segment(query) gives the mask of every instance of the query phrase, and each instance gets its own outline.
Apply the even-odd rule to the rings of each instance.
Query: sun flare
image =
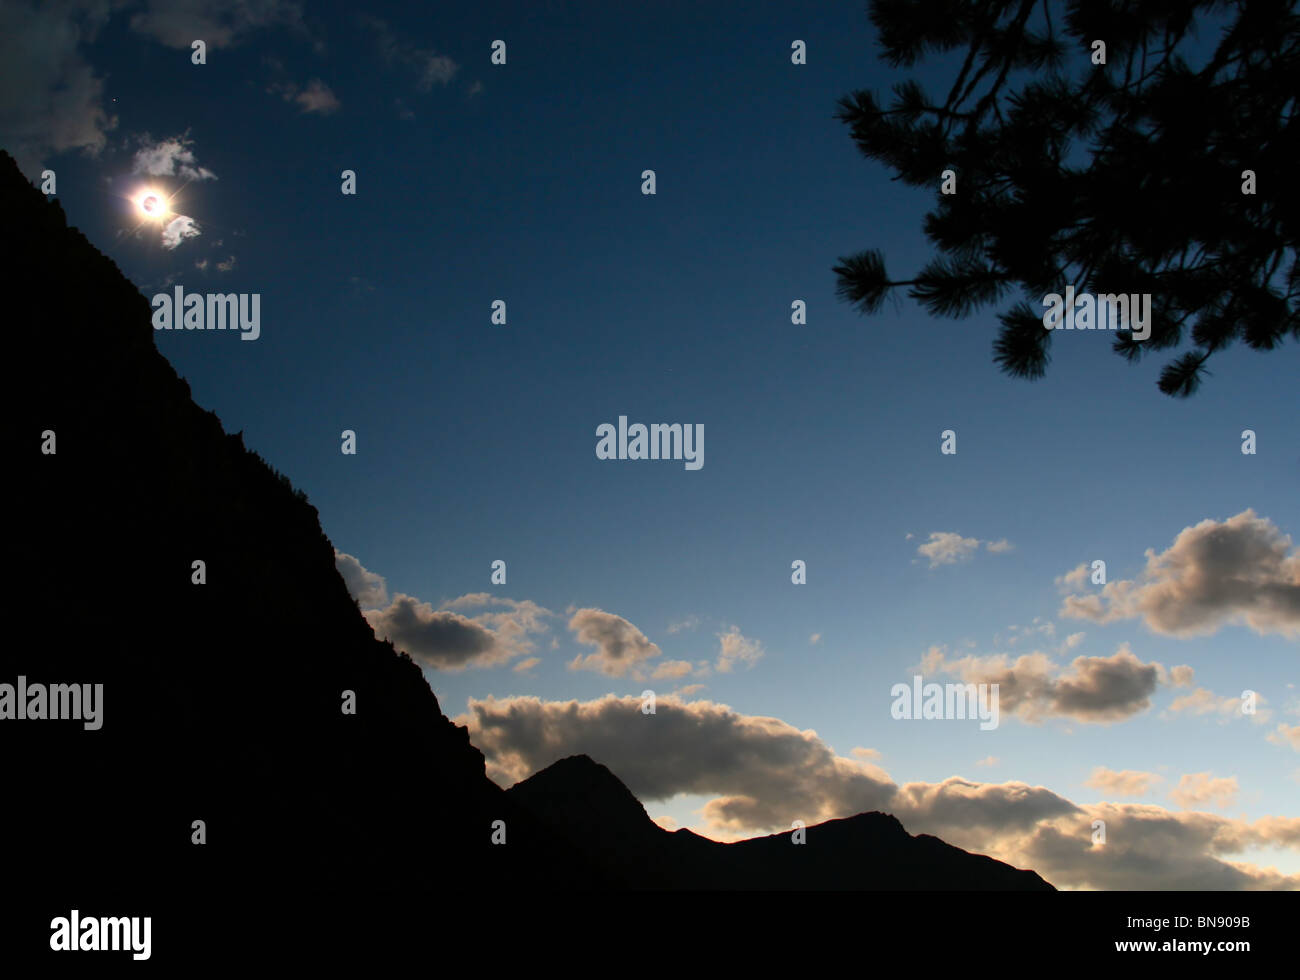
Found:
[[[155,221],[160,221],[166,218],[170,213],[170,207],[168,199],[164,194],[153,188],[145,188],[138,192],[134,198],[134,203],[137,211],[144,220]]]

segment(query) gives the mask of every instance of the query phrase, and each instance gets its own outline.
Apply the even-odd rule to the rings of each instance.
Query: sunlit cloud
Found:
[[[167,176],[178,177],[194,181],[215,180],[216,176],[212,171],[198,164],[193,148],[193,142],[186,134],[156,141],[145,134],[139,138],[142,145],[133,156],[132,173],[155,177]]]
[[[1060,615],[1107,623],[1128,619],[1139,619],[1154,632],[1174,636],[1208,635],[1229,624],[1243,624],[1257,633],[1300,637],[1300,558],[1287,535],[1272,522],[1248,509],[1222,522],[1208,519],[1181,531],[1166,551],[1146,550],[1146,566],[1136,580],[1109,581],[1098,593],[1066,596]],[[1081,588],[1086,580],[1082,565],[1063,577],[1064,584]]]

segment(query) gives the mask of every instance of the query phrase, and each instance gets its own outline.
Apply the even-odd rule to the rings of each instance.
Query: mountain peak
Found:
[[[642,804],[610,769],[583,753],[561,759],[510,788],[506,794],[553,824],[566,826],[569,837],[575,832],[598,834],[659,833],[659,829],[648,816]]]

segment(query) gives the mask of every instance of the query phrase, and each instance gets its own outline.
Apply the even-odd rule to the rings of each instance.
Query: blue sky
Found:
[[[1147,548],[1163,554],[1183,531],[1209,519],[1234,539],[1277,542],[1299,533],[1296,348],[1216,354],[1205,389],[1185,402],[1156,391],[1161,356],[1135,368],[1113,354],[1104,333],[1058,334],[1047,378],[1034,384],[1003,377],[991,361],[997,307],[958,321],[933,318],[908,300],[865,319],[834,297],[837,258],[877,246],[900,276],[929,257],[919,226],[933,195],[906,188],[860,156],[834,114],[836,98],[858,87],[883,91],[905,76],[878,63],[874,33],[860,5],[747,4],[744,17],[680,3],[648,10],[584,3],[564,12],[514,4],[413,10],[381,5],[364,21],[348,9],[273,3],[267,23],[250,23],[235,5],[156,18],[148,4],[61,12],[81,30],[49,61],[75,80],[77,135],[29,139],[19,156],[30,174],[52,166],[66,214],[150,296],[161,288],[262,294],[261,337],[250,344],[228,334],[156,332],[156,342],[205,407],[307,493],[337,549],[421,604],[426,673],[447,714],[467,720],[471,700],[535,697],[538,727],[472,733],[501,772],[524,776],[552,750],[590,751],[630,782],[654,816],[726,836],[702,809],[711,799],[767,793],[781,823],[732,827],[734,834],[783,829],[803,807],[824,817],[882,781],[942,785],[954,775],[988,788],[934,790],[1016,800],[1020,782],[1077,805],[1152,804],[1175,814],[1149,846],[1170,868],[1153,886],[1212,880],[1220,859],[1278,869],[1273,886],[1300,885],[1299,854],[1256,822],[1270,816],[1300,824],[1300,727],[1296,686],[1299,568],[1292,543],[1269,580],[1294,605],[1270,618],[1249,598],[1220,602],[1198,636],[1172,629],[1222,597],[1176,600],[1163,629],[1141,612],[1106,621],[1062,615],[1064,597],[1102,591],[1057,582],[1081,563],[1105,559],[1110,580],[1196,591],[1195,568],[1154,583],[1141,578]],[[947,660],[1043,653],[1048,679],[1068,676],[1074,657],[1113,658],[1125,643],[1140,665],[1191,666],[1194,681],[1158,683],[1144,707],[1105,721],[1046,708],[1034,719],[1008,711],[990,733],[966,721],[894,721],[890,693],[935,646]],[[669,785],[635,769],[649,736],[596,734],[547,704],[679,692],[680,702],[730,706],[742,750],[683,779],[671,799],[652,799],[646,787]],[[1067,887],[1143,886],[1139,879],[1023,845],[1014,814],[993,830],[889,797],[907,827],[1025,863]],[[704,425],[705,463],[597,460],[595,427],[619,418]],[[845,764],[870,767],[806,806],[776,777],[734,775],[768,749],[757,717],[781,719],[811,772]],[[568,666],[596,650],[569,624],[585,610],[602,610],[604,629],[656,645],[636,676]],[[1261,848],[1180,857],[1169,828],[1198,811],[1256,831]],[[167,250],[151,225],[137,231],[129,197],[146,182],[166,188],[200,233]],[[437,643],[476,629],[500,645],[496,662],[451,671]],[[165,143],[212,179],[136,173],[140,150]],[[1145,793],[1125,796],[1087,783],[1096,767],[1151,775]],[[1210,707],[1248,688],[1262,694],[1266,721]],[[917,550],[938,532],[968,539],[937,566]],[[15,26],[37,32],[60,12],[14,11]],[[749,659],[717,669],[725,633]],[[187,40],[210,36],[207,65],[191,65]],[[663,661],[689,661],[691,676],[653,678]],[[507,40],[507,65],[488,63],[493,39]],[[524,730],[550,732],[544,745],[509,742]],[[940,455],[942,430],[957,431],[957,455]],[[508,324],[488,322],[494,299],[508,302]],[[489,583],[492,560],[507,561],[507,585]],[[358,194],[340,194],[341,170],[356,171]],[[808,64],[790,64],[793,39],[807,41]],[[357,432],[357,455],[340,453],[341,430]],[[644,168],[656,170],[657,195],[639,192]],[[792,560],[807,561],[807,585],[791,584]],[[789,322],[793,300],[807,301],[807,325]],[[512,604],[448,603],[481,592]],[[1240,453],[1244,428],[1257,432],[1257,455]]]

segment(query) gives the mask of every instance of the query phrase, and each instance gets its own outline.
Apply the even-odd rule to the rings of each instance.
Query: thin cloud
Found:
[[[178,49],[189,49],[194,40],[203,40],[209,49],[228,47],[255,30],[278,25],[302,28],[302,5],[291,0],[145,0],[144,9],[131,17],[130,25],[133,30],[156,40],[165,46]]]
[[[1189,809],[1211,803],[1222,809],[1226,809],[1235,803],[1239,787],[1235,777],[1215,778],[1208,772],[1182,775],[1178,785],[1169,793],[1170,798],[1184,808]]]
[[[1005,553],[1014,549],[1014,545],[1005,538],[995,541],[985,541],[972,537],[965,537],[955,532],[931,532],[927,541],[917,547],[917,554],[928,559],[930,568],[967,561],[979,550],[981,543],[990,553]]]
[[[679,660],[668,660],[659,663],[651,676],[655,679],[667,678],[676,679],[690,675],[694,669],[691,661]]]
[[[682,631],[694,630],[699,626],[701,621],[699,617],[695,615],[689,615],[682,620],[671,622],[667,628],[666,632],[670,634],[675,634]]]
[[[358,19],[373,32],[380,55],[386,63],[402,66],[415,73],[417,91],[428,92],[436,85],[447,85],[460,68],[455,61],[430,49],[418,47],[400,36],[382,19],[363,13]]]
[[[304,89],[292,83],[278,83],[271,86],[270,91],[281,96],[285,101],[295,103],[304,114],[330,115],[341,107],[341,103],[328,85],[319,79],[312,79]]]
[[[1275,731],[1266,737],[1269,742],[1278,745],[1287,746],[1300,753],[1300,725],[1289,726],[1284,723],[1279,723]]]
[[[1151,792],[1154,783],[1161,781],[1162,777],[1157,774],[1135,770],[1116,771],[1103,767],[1096,767],[1084,785],[1114,796],[1142,797]]]
[[[728,628],[727,632],[718,634],[720,645],[718,657],[714,669],[721,673],[728,673],[738,666],[750,667],[764,656],[765,652],[761,642],[747,638],[741,634],[738,628],[733,625]]]
[[[1246,702],[1244,698],[1239,696],[1221,696],[1204,687],[1199,687],[1173,701],[1165,711],[1169,715],[1213,716],[1224,722],[1240,717],[1244,717],[1258,724],[1266,723],[1271,717],[1271,711],[1263,706],[1266,702],[1264,696],[1256,692],[1254,696],[1254,712],[1248,715],[1244,709]]]

